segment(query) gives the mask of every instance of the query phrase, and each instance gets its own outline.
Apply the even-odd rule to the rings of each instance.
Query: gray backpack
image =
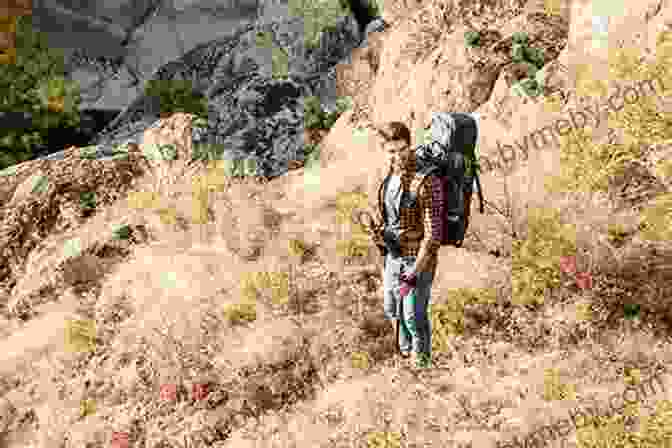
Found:
[[[484,213],[483,198],[474,151],[478,135],[478,127],[475,119],[471,114],[435,112],[432,117],[432,142],[416,147],[416,169],[419,180],[416,185],[421,185],[426,176],[432,175],[433,213],[433,218],[439,223],[433,227],[440,233],[433,236],[444,245],[461,246],[466,232],[466,214],[470,212],[465,209],[465,193],[475,179],[479,195],[480,213]],[[381,184],[379,191],[379,207],[385,225],[387,221],[383,200],[388,178]],[[474,179],[466,176],[467,163],[475,163],[474,172]]]

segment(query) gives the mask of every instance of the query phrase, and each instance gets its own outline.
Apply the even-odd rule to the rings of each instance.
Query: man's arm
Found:
[[[439,234],[440,229],[437,227],[441,224],[438,221],[434,222],[432,215],[433,204],[432,185],[433,176],[429,176],[424,182],[420,190],[420,219],[423,219],[424,234],[416,260],[415,266],[413,272],[417,273],[422,272],[427,269],[427,266],[432,257],[436,256],[440,247]]]

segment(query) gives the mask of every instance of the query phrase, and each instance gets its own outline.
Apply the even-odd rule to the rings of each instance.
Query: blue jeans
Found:
[[[386,257],[383,279],[384,299],[384,313],[386,318],[390,320],[402,317],[399,321],[399,347],[404,353],[412,350],[416,353],[424,353],[431,356],[431,325],[428,313],[428,307],[431,297],[431,290],[433,278],[433,272],[418,272],[417,277],[417,284],[415,288],[416,299],[413,307],[407,300],[401,301],[399,294],[399,273],[409,271],[415,262],[415,257],[410,256],[394,258],[389,253]]]

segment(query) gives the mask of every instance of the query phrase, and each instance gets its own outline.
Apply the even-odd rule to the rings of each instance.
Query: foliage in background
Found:
[[[337,243],[336,247],[336,251],[339,256],[347,260],[353,259],[366,256],[371,248],[371,242],[368,234],[361,224],[353,222],[353,212],[358,209],[365,209],[368,205],[368,195],[362,192],[355,191],[351,192],[341,192],[336,195],[336,213],[337,223],[342,226],[342,236]]]
[[[304,22],[304,33],[305,44],[307,48],[315,48],[319,46],[321,32],[334,28],[339,18],[351,14],[347,3],[339,0],[289,0],[289,10],[292,15],[303,18]]]
[[[376,432],[372,432],[367,435],[367,448],[401,448],[401,434],[397,432],[387,432],[389,431],[382,432],[378,431]]]
[[[305,256],[309,249],[307,243],[306,243],[300,239],[290,239],[288,243],[288,251],[290,255],[299,259],[299,260],[303,260]]]
[[[606,192],[611,178],[626,166],[627,162],[636,161],[641,157],[641,146],[636,144],[606,143],[596,143],[592,137],[592,131],[581,129],[577,130],[573,129],[569,134],[561,137],[561,172],[558,176],[549,177],[545,182],[547,189],[552,192],[571,191],[594,192],[601,191]]]
[[[466,308],[472,305],[482,304],[490,306],[496,302],[496,291],[492,288],[482,288],[478,289],[466,288],[460,288],[451,291],[448,298],[444,303],[431,304],[430,316],[432,332],[432,350],[438,353],[445,352],[450,348],[449,341],[456,335],[463,334],[465,328],[464,321]]]
[[[474,30],[470,30],[470,31],[465,32],[464,36],[465,38],[465,44],[469,47],[474,47],[479,46],[480,42],[480,34],[479,32]]]
[[[576,231],[573,225],[560,223],[559,212],[552,209],[536,208],[528,211],[527,224],[527,234],[525,240],[513,240],[512,285],[513,289],[512,302],[519,305],[526,305],[543,304],[545,292],[560,285],[560,257],[567,256],[576,253]]]
[[[88,416],[95,414],[96,410],[96,404],[94,400],[92,399],[84,399],[80,401],[80,416],[81,418],[85,418]]]
[[[183,112],[193,114],[199,117],[207,118],[208,112],[206,99],[203,95],[196,92],[193,88],[190,80],[149,80],[146,85],[144,93],[148,96],[157,98],[159,102],[160,114],[168,114],[178,112]]]
[[[643,224],[642,237],[651,241],[672,241],[672,193],[666,193],[656,198],[652,204],[644,209],[641,216],[641,224]]]
[[[380,17],[382,14],[382,0],[381,1],[380,5],[378,0],[369,0],[368,5],[368,11],[369,17],[376,18],[376,17]],[[349,5],[345,1],[346,6],[343,7],[349,7]]]
[[[304,147],[305,166],[308,167],[315,163],[319,163],[321,150],[320,145],[312,143],[310,144],[306,144]]]
[[[112,231],[113,235],[113,239],[118,240],[125,240],[129,239],[131,232],[130,226],[129,226],[125,224],[121,224],[123,225],[118,225],[114,227]]]
[[[609,128],[623,131],[623,143],[594,143],[591,130],[572,131],[569,135],[562,137],[561,152],[562,174],[547,181],[546,186],[551,191],[570,191],[606,192],[610,186],[609,182],[613,177],[624,173],[632,162],[638,162],[644,155],[644,150],[659,145],[666,145],[672,138],[672,114],[662,108],[651,93],[644,95],[644,80],[651,83],[649,89],[658,87],[657,96],[663,97],[669,94],[672,76],[669,64],[672,59],[672,33],[662,33],[657,36],[655,59],[649,63],[642,63],[643,54],[640,50],[632,48],[619,48],[610,53],[609,67],[616,84],[638,82],[640,93],[638,100],[609,115]],[[659,196],[643,210],[640,216],[643,237],[650,240],[669,241],[672,236],[671,194],[667,193]],[[606,86],[605,82],[593,82],[590,77],[590,66],[579,67],[577,80],[584,96],[600,96],[605,94]],[[610,239],[618,243],[626,236],[610,232]],[[657,167],[659,176],[664,180],[664,161]]]
[[[205,143],[199,142],[201,143],[194,143],[192,146],[192,160],[199,160],[208,161],[221,160],[224,149],[223,145],[219,144]]]
[[[74,352],[86,352],[95,350],[96,334],[95,322],[90,319],[82,319],[80,320],[68,320],[66,327],[65,342],[68,349]]]
[[[330,129],[334,124],[343,112],[352,107],[352,100],[348,97],[344,97],[336,99],[336,109],[330,113],[323,109],[319,98],[315,96],[310,96],[304,99],[304,126],[308,129]]]
[[[252,301],[245,301],[238,303],[225,306],[224,315],[228,322],[234,325],[241,325],[241,324],[255,321],[257,317],[256,304]]]
[[[511,87],[513,92],[522,96],[535,97],[539,96],[543,90],[543,77],[537,76],[544,64],[545,58],[542,50],[537,48],[533,48],[529,46],[529,38],[526,32],[516,32],[513,36],[513,40],[511,57],[514,62],[527,65],[527,76]]]
[[[143,155],[149,160],[175,160],[177,156],[177,147],[173,144],[154,144],[150,145],[143,145]]]
[[[365,370],[369,368],[371,364],[371,359],[368,353],[364,351],[356,351],[351,354],[351,363],[354,368]]]
[[[558,369],[548,369],[544,370],[544,386],[543,399],[547,401],[556,400],[574,400],[576,397],[573,385],[565,384],[560,381],[560,375]]]
[[[3,129],[0,135],[0,170],[33,157],[35,146],[45,143],[50,129],[79,126],[80,117],[78,108],[81,101],[78,83],[67,81],[64,76],[64,55],[61,50],[48,48],[46,36],[32,29],[32,17],[22,16],[17,19],[16,30],[16,43],[17,51],[16,64],[0,64],[0,112],[26,112],[32,114],[32,125],[26,129]]]
[[[284,304],[288,302],[289,298],[289,277],[287,273],[283,272],[254,272],[245,274],[241,280],[241,292],[245,301],[249,302],[257,300],[263,295],[267,295],[273,303],[280,304]]]
[[[258,32],[256,36],[256,45],[261,48],[272,49],[272,75],[274,79],[287,79],[289,76],[289,56],[286,50],[273,42],[273,35],[269,32]]]
[[[623,412],[612,416],[595,416],[589,419],[577,432],[577,440],[579,448],[609,448],[613,447],[634,448],[654,448],[667,446],[672,438],[672,402],[668,400],[661,400],[656,403],[654,412],[650,415],[641,415],[639,402],[626,403]],[[638,422],[638,430],[634,431],[626,426],[627,421]]]
[[[664,182],[668,183],[672,181],[672,160],[662,160],[657,163],[655,168],[655,172],[656,176]]]
[[[90,211],[96,209],[96,197],[95,192],[90,191],[88,192],[82,192],[80,195],[80,206],[83,211]]]

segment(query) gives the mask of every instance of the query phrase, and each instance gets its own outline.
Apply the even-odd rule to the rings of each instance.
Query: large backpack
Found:
[[[416,147],[416,172],[417,182],[413,182],[418,190],[428,176],[432,174],[433,218],[438,225],[432,226],[440,233],[433,237],[444,245],[461,246],[466,232],[466,221],[468,210],[465,210],[465,191],[468,183],[472,178],[466,179],[467,163],[476,163],[474,151],[478,135],[478,126],[475,118],[469,114],[437,112],[432,115],[432,139],[430,143]],[[388,222],[383,201],[389,174],[379,189],[379,208],[385,225]],[[484,213],[482,190],[478,176],[478,165],[476,164],[473,171],[479,195],[480,213]]]

